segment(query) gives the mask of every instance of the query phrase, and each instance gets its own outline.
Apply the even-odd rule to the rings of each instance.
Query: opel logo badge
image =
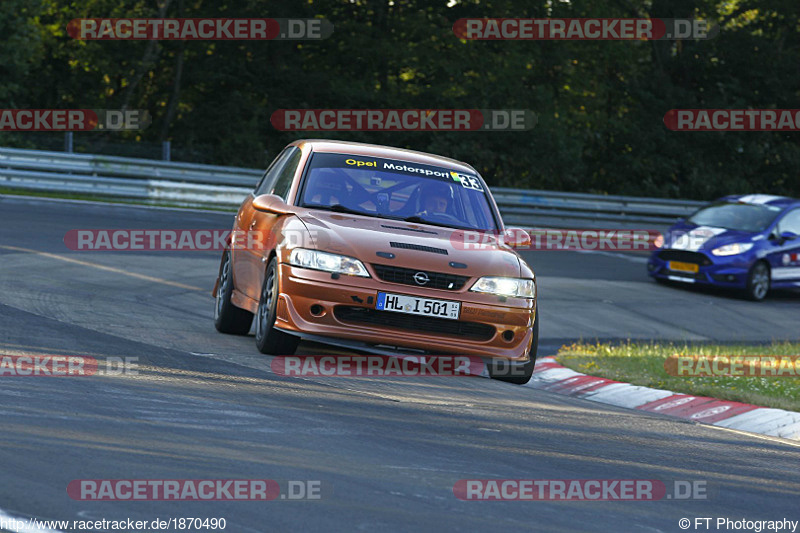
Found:
[[[419,285],[424,285],[428,283],[430,279],[428,275],[424,272],[417,272],[413,277],[414,281]]]

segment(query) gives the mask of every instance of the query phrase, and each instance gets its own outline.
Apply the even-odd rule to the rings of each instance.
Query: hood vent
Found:
[[[381,227],[389,229],[392,229],[413,232],[424,233],[429,234],[438,235],[438,233],[434,231],[405,227],[400,226],[384,225],[382,223]]]
[[[439,254],[444,255],[448,255],[448,251],[445,249],[426,246],[408,243],[390,242],[390,247],[396,248],[420,251]]]

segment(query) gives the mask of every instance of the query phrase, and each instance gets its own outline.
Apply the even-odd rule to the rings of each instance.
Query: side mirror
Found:
[[[252,203],[253,208],[259,211],[277,214],[285,214],[293,212],[292,207],[285,203],[283,199],[275,195],[268,194],[256,196]]]
[[[509,246],[516,249],[531,249],[532,241],[530,234],[526,231],[520,228],[507,228],[504,233],[503,236],[504,243]]]
[[[781,243],[798,238],[798,236],[796,233],[789,231],[780,232],[779,239]]]

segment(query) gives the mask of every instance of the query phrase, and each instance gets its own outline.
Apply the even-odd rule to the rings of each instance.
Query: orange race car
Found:
[[[520,230],[505,229],[496,205],[483,179],[471,165],[439,156],[390,147],[326,140],[305,140],[292,143],[272,162],[254,191],[245,200],[237,213],[231,245],[223,254],[215,287],[215,326],[221,333],[248,334],[255,315],[255,341],[260,352],[277,355],[294,354],[300,338],[380,353],[393,350],[403,353],[454,354],[482,357],[493,377],[520,384],[530,381],[538,345],[535,274],[512,247],[531,243],[529,235]],[[465,234],[481,234],[480,246],[471,247]]]

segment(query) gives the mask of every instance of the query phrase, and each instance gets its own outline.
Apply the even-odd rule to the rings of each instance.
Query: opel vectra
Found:
[[[485,181],[471,165],[443,157],[397,148],[324,140],[307,140],[291,143],[273,161],[252,193],[244,201],[236,216],[233,235],[237,235],[223,254],[214,291],[216,330],[232,334],[248,334],[255,316],[255,339],[258,350],[271,355],[294,354],[300,338],[368,351],[397,350],[401,353],[478,356],[485,360],[492,377],[520,384],[530,380],[537,352],[539,323],[536,307],[536,279],[533,271],[513,249],[529,242],[530,236],[520,229],[506,229]],[[482,235],[480,247],[470,248],[463,237],[469,231]]]

